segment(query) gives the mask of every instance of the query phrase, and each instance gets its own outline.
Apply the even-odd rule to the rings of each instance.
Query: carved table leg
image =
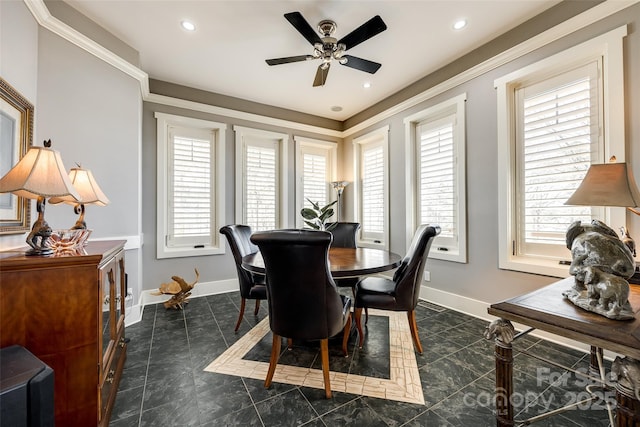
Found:
[[[612,371],[617,378],[616,391],[617,412],[616,419],[616,425],[619,427],[635,427],[640,426],[640,362],[630,357],[616,358],[612,366]]]
[[[486,329],[484,336],[488,339],[495,339],[496,386],[495,390],[496,418],[496,423],[497,427],[510,427],[514,426],[514,412],[511,397],[513,394],[513,357],[512,342],[514,335],[514,329],[512,325],[508,320],[498,319],[491,323]]]
[[[590,356],[589,375],[597,378],[601,378],[598,359],[598,353],[601,361],[603,358],[603,349],[591,345],[590,350]]]

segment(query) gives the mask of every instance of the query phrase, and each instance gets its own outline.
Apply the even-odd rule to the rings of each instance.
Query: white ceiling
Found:
[[[253,1],[185,0],[67,0],[69,4],[139,52],[141,68],[152,78],[332,119],[344,120],[394,93],[556,4],[560,0],[401,0],[283,1],[257,0]],[[383,67],[374,75],[333,63],[325,86],[313,88],[312,84],[319,61],[310,61],[271,66],[264,59],[311,54],[312,46],[282,15],[298,10],[315,30],[319,20],[330,19],[337,23],[336,38],[340,39],[374,16],[379,14],[388,26],[387,30],[347,51],[351,55],[381,63]],[[184,18],[193,21],[198,29],[192,33],[185,32],[179,25]],[[462,31],[452,30],[452,24],[461,17],[467,19],[468,26]],[[334,106],[343,107],[341,112],[331,111]],[[371,88],[363,88],[364,82],[371,82]]]

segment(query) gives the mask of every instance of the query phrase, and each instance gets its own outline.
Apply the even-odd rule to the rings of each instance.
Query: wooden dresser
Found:
[[[124,333],[125,299],[127,287],[124,257],[124,241],[89,242],[82,253],[44,257],[25,256],[23,251],[0,251],[0,348],[16,344],[24,347],[54,370],[55,420],[57,426],[107,426],[115,398],[126,355],[126,344]]]

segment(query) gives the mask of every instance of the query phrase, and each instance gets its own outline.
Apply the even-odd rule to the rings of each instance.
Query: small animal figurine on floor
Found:
[[[173,296],[164,303],[165,308],[183,309],[183,304],[187,304],[193,288],[198,281],[199,277],[199,273],[197,269],[195,269],[196,277],[193,283],[189,284],[185,280],[178,276],[172,276],[172,282],[161,284],[158,292],[151,293],[154,295],[158,295],[169,294]]]

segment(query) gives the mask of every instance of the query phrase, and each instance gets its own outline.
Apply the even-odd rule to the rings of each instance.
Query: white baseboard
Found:
[[[484,302],[422,285],[421,289],[420,298],[432,303],[488,321],[494,321],[497,317],[488,314],[487,310],[491,303]],[[574,349],[587,353],[590,353],[590,346],[586,344],[543,331],[533,330],[530,335],[540,338]],[[606,350],[605,349],[604,354],[605,359],[614,360],[617,354]],[[517,323],[513,323],[514,328],[519,331],[530,329],[527,325],[522,325]]]
[[[172,297],[169,295],[151,295],[158,290],[156,289],[152,290],[143,290],[140,296],[139,304],[126,308],[125,317],[125,325],[128,326],[138,322],[142,319],[142,313],[145,306],[154,304],[163,303]],[[193,288],[191,298],[194,298],[236,291],[239,289],[238,279],[228,279],[224,280],[211,282],[200,282]]]

